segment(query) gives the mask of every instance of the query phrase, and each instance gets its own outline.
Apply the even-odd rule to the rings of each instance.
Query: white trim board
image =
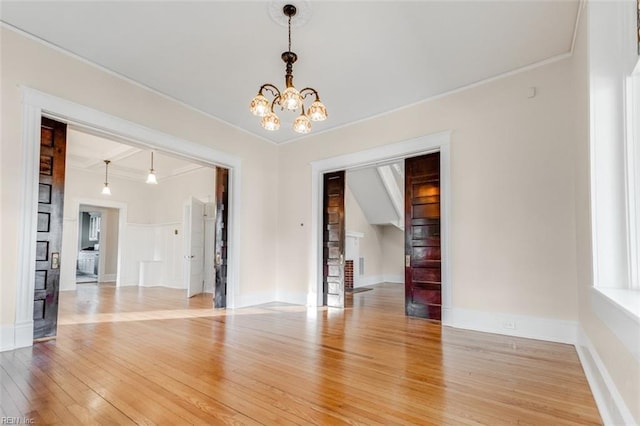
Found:
[[[320,247],[322,239],[322,204],[323,184],[322,175],[328,172],[378,164],[439,151],[440,155],[441,213],[442,288],[443,309],[451,306],[450,269],[450,259],[451,247],[449,228],[451,217],[450,148],[451,131],[445,131],[357,152],[311,162],[311,222],[312,232],[310,246],[309,272],[307,302],[307,306],[322,306],[323,292],[322,263],[322,251]]]
[[[359,278],[359,282],[354,284],[354,288],[363,287],[385,283],[404,284],[404,275],[394,275],[384,274],[386,275],[364,276]]]
[[[99,278],[99,282],[117,282],[116,274],[104,274],[100,280]]]
[[[457,308],[443,309],[443,324],[451,327],[511,336],[563,343],[574,344],[577,340],[578,321],[558,320],[505,313],[470,310]]]
[[[291,304],[300,305],[304,306],[306,301],[307,295],[305,292],[276,291],[275,301],[280,302]]]
[[[596,315],[623,344],[639,363],[640,361],[640,321],[635,314],[627,310],[606,294],[607,289],[600,290],[592,286],[591,291],[591,306]],[[637,297],[636,290],[625,290]]]
[[[383,274],[383,282],[389,283],[404,284],[405,282],[405,276],[403,275]]]
[[[19,190],[22,195],[19,231],[22,236],[19,243],[17,280],[16,287],[16,310],[13,345],[5,349],[9,349],[31,346],[33,342],[33,305],[35,248],[36,234],[40,133],[41,119],[43,115],[82,127],[93,129],[108,137],[113,136],[139,145],[172,153],[207,164],[229,168],[229,182],[230,192],[228,274],[227,307],[234,308],[239,291],[240,221],[241,159],[236,156],[166,134],[82,105],[27,87],[22,87],[23,99],[23,121],[22,132],[23,156],[22,179]]]
[[[372,275],[370,276],[360,276],[357,283],[354,283],[354,288],[364,287],[379,284],[385,281],[382,275]]]
[[[0,328],[0,352],[13,349],[15,348],[15,329],[13,325],[2,325]]]
[[[236,303],[235,308],[245,308],[264,304],[271,303],[277,300],[276,296],[276,292],[253,292],[253,293],[241,295],[236,298]]]
[[[637,424],[628,408],[617,389],[605,366],[591,342],[582,328],[580,327],[578,331],[577,341],[575,345],[581,364],[590,387],[600,414],[605,425],[635,425]]]

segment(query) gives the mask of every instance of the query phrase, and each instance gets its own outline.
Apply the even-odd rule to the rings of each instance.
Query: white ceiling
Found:
[[[291,49],[299,55],[293,71],[297,88],[311,86],[317,89],[329,112],[328,121],[314,124],[314,132],[345,125],[417,102],[482,80],[570,52],[578,8],[578,0],[464,1],[310,1],[311,17],[305,25],[293,29]],[[256,135],[279,143],[299,138],[290,128],[295,113],[281,113],[282,127],[278,132],[267,132],[260,127],[259,120],[248,112],[248,104],[262,83],[272,82],[282,89],[285,69],[279,55],[286,50],[287,30],[273,21],[266,12],[272,2],[238,1],[204,1],[182,2],[154,1],[71,1],[4,1],[0,3],[2,21]]]
[[[141,182],[145,181],[151,165],[151,151],[123,144],[78,130],[72,127],[67,127],[66,166],[90,172],[104,174],[105,170],[104,160],[110,160],[109,169],[109,177],[117,176]],[[154,168],[157,178],[160,183],[168,178],[181,175],[199,169],[204,166],[176,157],[154,151]]]

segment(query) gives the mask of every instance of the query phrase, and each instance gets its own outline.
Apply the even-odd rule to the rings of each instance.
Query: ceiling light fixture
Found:
[[[282,110],[286,109],[292,111],[300,109],[302,113],[293,121],[293,130],[298,133],[309,133],[311,129],[311,121],[324,121],[327,117],[326,107],[320,100],[318,92],[309,86],[299,91],[293,86],[293,64],[297,59],[297,55],[291,51],[291,18],[298,12],[294,5],[288,4],[283,7],[283,14],[288,17],[288,51],[282,53],[281,58],[286,63],[285,88],[282,93],[275,85],[267,83],[261,86],[257,95],[252,100],[250,104],[250,110],[253,114],[262,118],[261,124],[264,129],[271,131],[279,130],[280,120],[274,111],[274,105],[279,105]],[[310,94],[314,95],[315,99],[305,112],[303,101]],[[271,102],[264,96],[265,91],[274,97]]]
[[[157,184],[156,174],[155,173],[153,163],[153,150],[151,153],[151,167],[148,174],[146,182],[148,184]]]
[[[104,195],[111,195],[111,193],[110,189],[108,185],[108,166],[110,162],[110,160],[104,160],[105,166],[105,179],[104,186],[101,193]]]

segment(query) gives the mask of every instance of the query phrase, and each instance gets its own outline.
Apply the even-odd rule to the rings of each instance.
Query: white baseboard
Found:
[[[0,326],[0,352],[2,352],[20,348],[32,346],[33,344],[33,321],[25,321],[27,322],[10,325],[4,325]]]
[[[384,282],[384,277],[381,275],[377,275],[373,276],[364,276],[358,277],[357,282],[353,283],[355,288],[361,287],[378,284]]]
[[[186,290],[186,287],[183,286],[181,281],[180,283],[164,283],[142,284],[133,284],[133,286],[137,286],[143,288],[160,288],[158,287],[164,288],[180,290]],[[207,291],[203,289],[202,293],[206,293]]]
[[[383,282],[404,284],[405,280],[405,276],[403,275],[398,275],[387,274],[383,275]]]
[[[613,381],[593,345],[582,328],[580,327],[578,333],[578,340],[575,345],[581,363],[589,384],[600,414],[605,425],[637,425],[632,415],[618,391]]]
[[[7,351],[11,350],[15,348],[15,329],[13,325],[2,325],[0,328],[0,352]]]
[[[161,284],[161,286],[174,289],[180,289],[185,290],[186,288],[183,284],[182,280],[178,282]],[[204,287],[202,293],[207,293],[206,289]],[[208,292],[211,293],[211,291]]]
[[[74,291],[77,289],[77,285],[75,281],[71,282],[62,282],[61,280],[60,284],[59,291]]]
[[[280,302],[293,304],[300,305],[306,305],[307,301],[307,292],[284,292],[278,291],[276,294],[276,301]]]
[[[115,282],[116,280],[116,274],[104,274],[100,277],[99,281],[102,282]]]
[[[270,303],[276,301],[276,293],[272,292],[258,292],[254,293],[246,294],[236,296],[235,304],[234,308],[240,308],[253,306],[263,304]]]
[[[400,283],[404,284],[404,275],[398,275],[386,274],[384,275],[366,276],[358,277],[357,282],[354,283],[354,288],[362,287],[367,286],[374,285],[386,282],[391,283]]]
[[[558,320],[510,314],[452,308],[453,309],[443,309],[443,325],[459,328],[513,336],[543,340],[562,343],[575,344],[577,340],[578,323],[574,321]]]

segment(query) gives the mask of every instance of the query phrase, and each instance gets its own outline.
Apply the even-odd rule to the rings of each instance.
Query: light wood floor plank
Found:
[[[347,296],[347,309],[307,309],[298,305],[274,304],[228,311],[212,309],[211,294],[187,299],[184,291],[160,288],[118,288],[102,285],[82,285],[77,292],[61,294],[57,339],[15,351],[0,353],[0,414],[31,417],[39,424],[232,424],[323,425],[346,424],[495,425],[508,424],[555,425],[596,425],[602,423],[573,346],[448,328],[432,322],[403,316],[403,286],[391,284],[375,285],[374,290]]]

